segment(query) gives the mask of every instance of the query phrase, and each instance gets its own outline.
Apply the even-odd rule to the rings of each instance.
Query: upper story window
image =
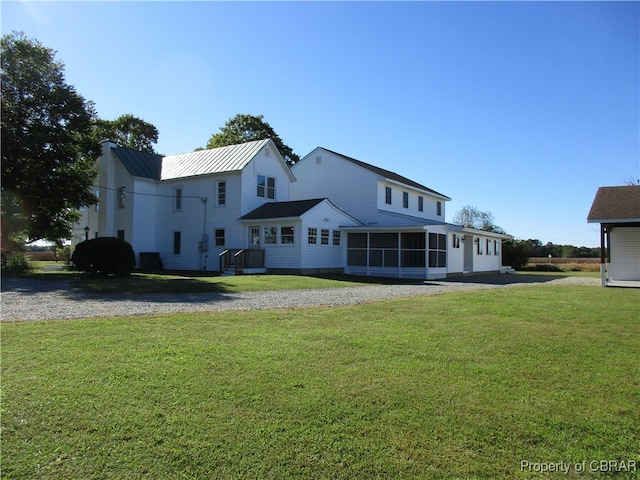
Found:
[[[216,185],[216,205],[219,206],[225,206],[226,204],[226,181],[218,181]]]
[[[387,186],[386,188],[385,186],[385,203],[391,205],[392,203],[392,188]]]
[[[275,178],[262,175],[257,175],[257,196],[263,198],[271,199],[275,199]]]
[[[423,212],[424,210],[424,197],[420,196],[418,196],[418,211]]]
[[[174,191],[174,210],[179,211],[182,209],[182,188],[175,188]]]
[[[442,215],[442,202],[438,201],[437,204],[437,215],[440,216]]]
[[[117,198],[118,204],[117,203],[118,209],[124,209],[125,207],[125,202],[126,194],[125,187],[120,187],[118,190],[118,200]]]
[[[409,193],[407,192],[403,192],[403,208],[409,208]]]

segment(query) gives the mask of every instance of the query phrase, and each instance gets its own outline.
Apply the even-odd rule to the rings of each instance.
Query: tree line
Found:
[[[1,166],[2,172],[1,201],[2,251],[20,249],[24,244],[39,240],[47,240],[60,245],[64,239],[70,238],[73,224],[80,218],[79,209],[95,204],[98,200],[91,187],[97,174],[95,161],[101,153],[101,140],[112,140],[119,146],[156,154],[154,145],[158,142],[159,132],[154,125],[130,114],[124,114],[114,120],[99,119],[93,102],[86,99],[65,81],[64,64],[56,59],[54,51],[22,33],[13,32],[2,37],[0,43],[1,77]],[[212,148],[268,138],[272,139],[290,165],[300,159],[280,138],[262,116],[238,115],[228,121],[219,133],[212,134],[205,148]]]

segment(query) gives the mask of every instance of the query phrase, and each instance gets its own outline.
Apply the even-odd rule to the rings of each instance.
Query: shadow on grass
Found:
[[[545,283],[568,277],[570,275],[564,275],[560,273],[550,274],[541,274],[514,273],[510,274],[481,274],[458,277],[447,279],[448,282],[469,283],[475,283],[491,285],[509,285],[518,284],[541,283]]]
[[[210,293],[227,293],[231,291],[229,284],[221,281],[208,281],[200,279],[201,275],[184,277],[173,275],[154,275],[134,273],[126,277],[119,277],[103,275],[93,275],[77,272],[68,273],[40,273],[18,276],[2,276],[2,292],[18,292],[24,294],[50,292],[63,292],[70,298],[82,293],[97,294],[111,294],[126,295],[151,294]]]

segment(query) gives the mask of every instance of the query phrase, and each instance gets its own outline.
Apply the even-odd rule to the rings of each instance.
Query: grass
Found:
[[[640,429],[639,303],[638,290],[550,285],[505,288],[381,302],[351,307],[3,324],[2,329],[2,478],[109,478],[128,479],[325,478],[348,479],[389,478],[592,478],[600,474],[589,470],[589,461],[630,459],[640,465]],[[521,461],[587,463],[587,474],[543,474],[521,469]],[[637,472],[617,474],[614,478],[637,478]]]

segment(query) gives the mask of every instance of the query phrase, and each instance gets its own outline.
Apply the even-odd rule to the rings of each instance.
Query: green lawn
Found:
[[[23,323],[2,324],[2,478],[232,479],[333,478],[341,479],[458,478],[595,478],[601,474],[590,469],[601,460],[635,461],[640,468],[640,297],[637,289],[545,285],[516,287],[380,302],[364,306]],[[565,462],[572,466],[568,475],[521,470],[522,462],[547,463]],[[639,471],[615,474],[612,478],[638,478]],[[578,473],[574,465],[585,461],[586,473]]]

